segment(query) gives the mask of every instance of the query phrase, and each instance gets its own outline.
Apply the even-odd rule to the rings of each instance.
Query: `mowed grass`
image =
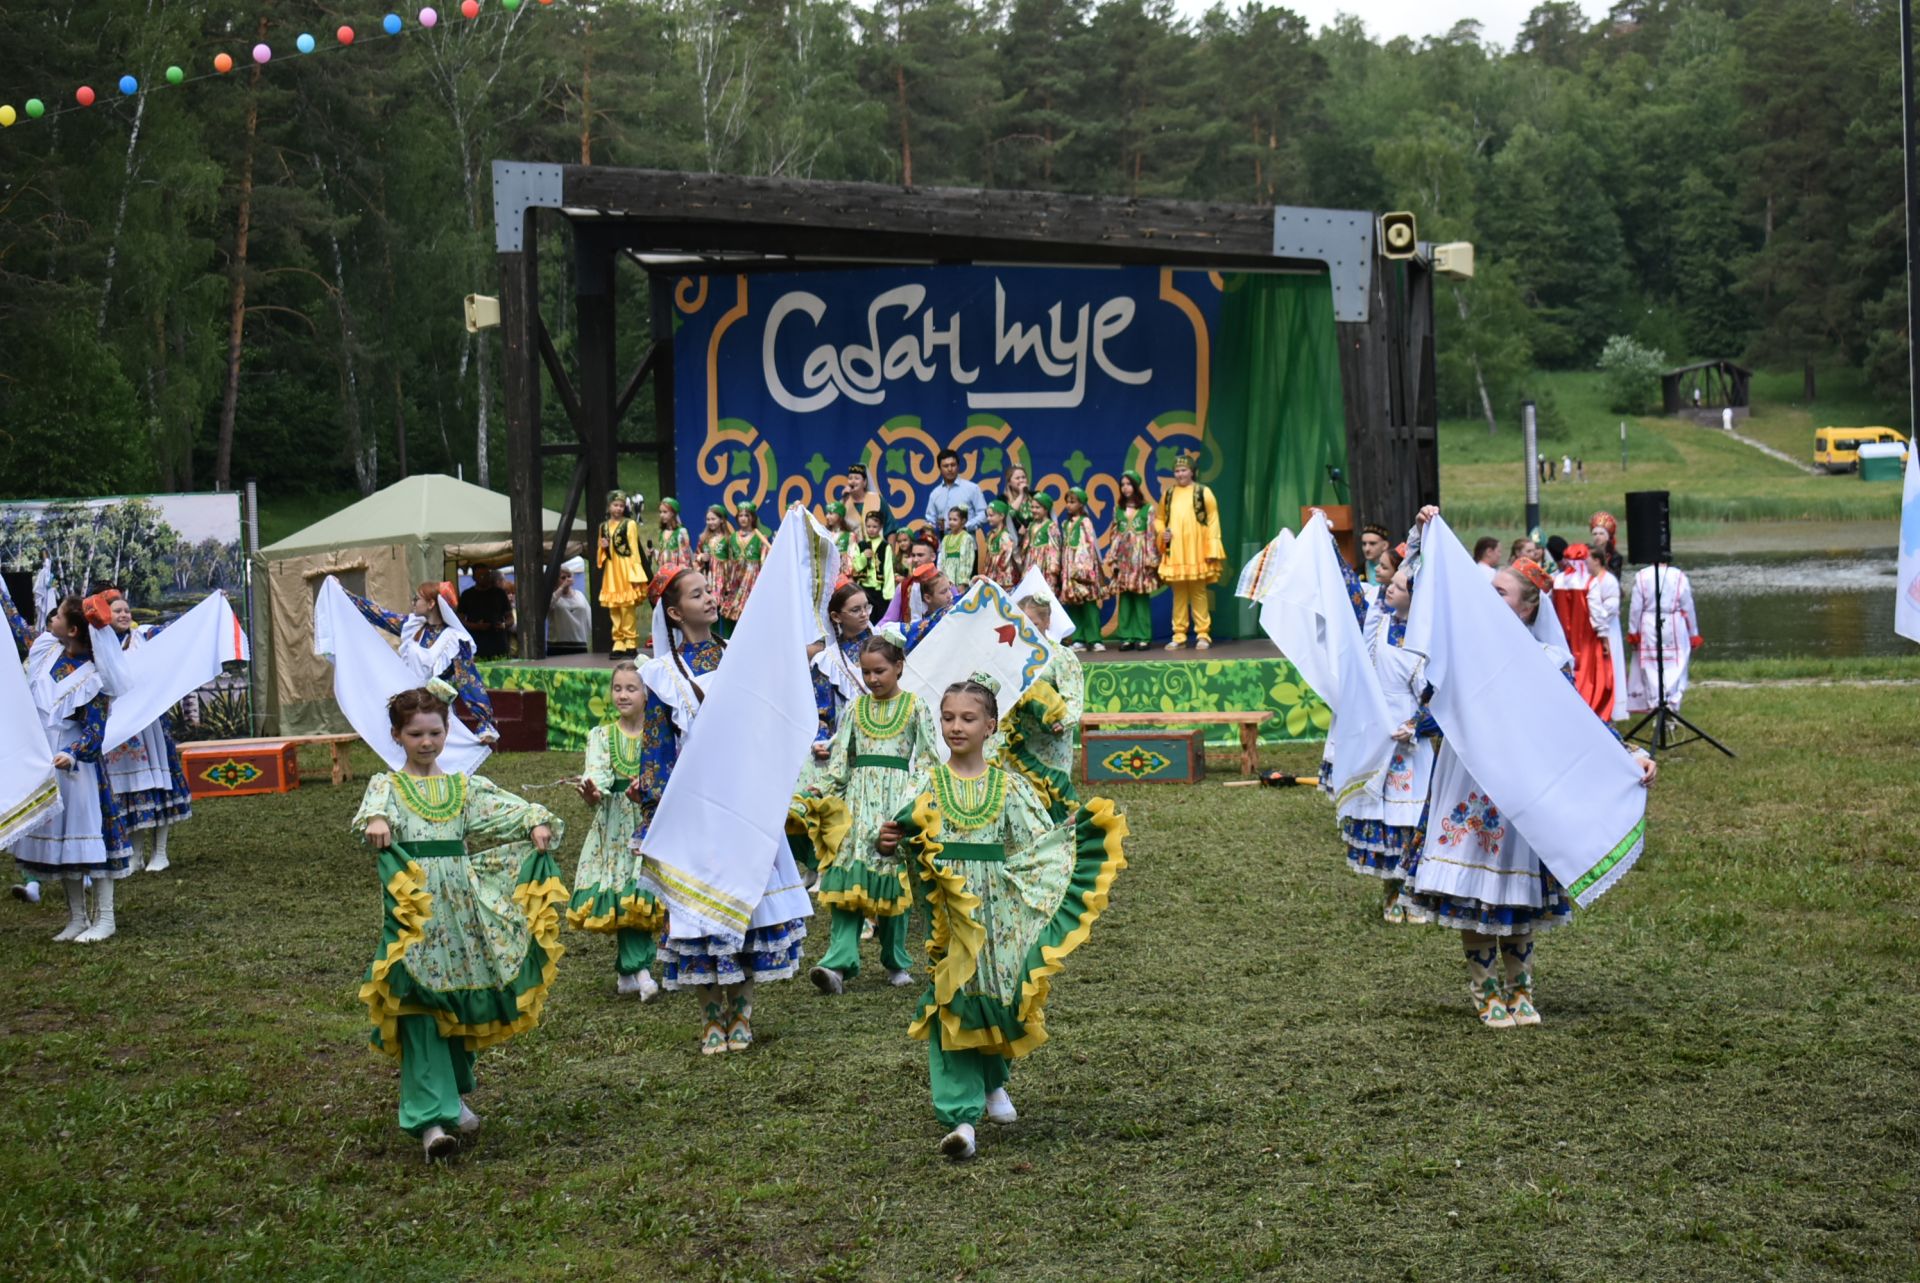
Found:
[[[1557,479],[1540,486],[1543,527],[1574,539],[1593,512],[1604,508],[1624,520],[1624,494],[1635,490],[1668,489],[1677,536],[1706,533],[1723,523],[1889,521],[1898,518],[1900,482],[1862,482],[1853,475],[1811,475],[1712,429],[1658,416],[1628,416],[1609,411],[1598,374],[1570,372],[1535,376],[1542,395],[1552,403],[1540,430],[1540,450],[1558,463],[1567,455],[1585,459],[1587,483]],[[1497,435],[1489,438],[1483,420],[1449,419],[1440,426],[1442,504],[1460,532],[1518,533],[1524,511],[1526,469],[1518,421],[1502,421]],[[1811,465],[1814,428],[1831,423],[1879,422],[1857,379],[1838,375],[1827,383],[1834,397],[1807,408],[1786,400],[1778,379],[1757,379],[1755,414],[1736,429]],[[1626,422],[1628,467],[1622,470],[1619,428]]]
[[[479,1059],[481,1139],[449,1167],[429,1169],[393,1123],[396,1071],[367,1052],[356,987],[377,935],[380,899],[369,856],[346,835],[359,786],[206,804],[174,842],[175,871],[122,884],[120,937],[97,948],[53,944],[61,910],[0,902],[15,995],[0,1026],[0,1259],[16,1280],[297,1279],[1554,1279],[1916,1278],[1920,1219],[1914,819],[1920,758],[1913,696],[1876,688],[1698,689],[1686,711],[1741,752],[1734,762],[1696,745],[1668,758],[1653,799],[1650,851],[1621,886],[1539,947],[1540,1029],[1487,1032],[1471,1017],[1453,933],[1379,923],[1377,886],[1345,869],[1328,804],[1313,791],[1222,787],[1227,768],[1200,786],[1119,789],[1135,833],[1111,909],[1055,989],[1051,1042],[1014,1072],[1020,1124],[985,1131],[980,1160],[958,1167],[935,1155],[922,1046],[904,1035],[914,991],[889,990],[870,968],[843,999],[821,999],[802,981],[761,990],[754,1053],[703,1060],[686,996],[644,1006],[614,997],[610,942],[574,933],[542,1028]],[[494,777],[524,790],[579,768],[557,753],[496,758]],[[567,789],[548,787],[572,828],[562,862],[570,871],[586,817]],[[1310,773],[1317,747],[1268,752],[1268,764]]]

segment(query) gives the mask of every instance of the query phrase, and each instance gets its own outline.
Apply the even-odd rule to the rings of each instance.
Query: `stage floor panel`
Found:
[[[1083,653],[1087,712],[1147,712],[1272,711],[1260,737],[1263,743],[1320,741],[1331,722],[1331,711],[1301,680],[1294,667],[1267,642],[1221,642],[1209,650]],[[591,727],[614,718],[608,698],[605,655],[574,655],[528,663],[497,661],[478,665],[483,682],[493,690],[539,690],[547,693],[549,749],[581,752]],[[1208,730],[1208,748],[1239,748],[1238,733],[1224,724]]]

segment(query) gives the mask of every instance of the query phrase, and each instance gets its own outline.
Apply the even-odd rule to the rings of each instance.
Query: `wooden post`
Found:
[[[546,600],[542,595],[542,516],[541,387],[538,344],[539,279],[537,253],[537,211],[527,209],[522,251],[499,254],[502,273],[501,328],[504,351],[504,381],[510,505],[515,572],[515,607],[521,659],[544,658]]]
[[[613,242],[580,224],[574,224],[577,337],[576,391],[580,402],[579,427],[586,470],[588,503],[596,542],[607,494],[618,486],[617,455],[614,427],[616,342],[614,297],[615,257]],[[611,617],[603,610],[593,612],[591,649],[597,653],[611,650]],[[597,600],[600,575],[596,566],[590,575]]]
[[[654,424],[660,495],[652,497],[655,502],[677,491],[675,442],[674,397],[675,350],[673,336],[672,278],[665,273],[649,273],[654,354],[651,377],[653,386]],[[683,518],[693,521],[698,530],[698,514],[683,514]]]

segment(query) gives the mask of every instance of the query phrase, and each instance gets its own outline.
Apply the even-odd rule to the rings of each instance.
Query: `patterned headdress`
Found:
[[[1570,545],[1565,549],[1562,561],[1585,561],[1591,556],[1591,551],[1588,545],[1580,543]]]
[[[838,517],[845,518],[847,511],[845,504],[837,501],[826,505],[826,511],[831,514]]]
[[[1604,511],[1595,512],[1589,522],[1589,529],[1605,529],[1610,539],[1617,539],[1618,524],[1616,519],[1610,514]]]
[[[104,629],[111,625],[111,604],[123,597],[118,590],[109,588],[85,598],[82,602],[82,611],[87,622],[91,627]]]
[[[1362,534],[1373,534],[1388,543],[1392,542],[1391,533],[1386,526],[1378,523],[1366,523],[1361,527]]]
[[[1179,452],[1175,459],[1175,467],[1184,466],[1190,470],[1197,471],[1200,460],[1200,452],[1196,449],[1187,449]]]
[[[689,569],[684,566],[672,566],[654,575],[647,587],[650,600],[657,605],[663,601],[668,589],[675,580]]]
[[[1010,515],[1012,511],[1011,505],[1004,500],[996,499],[988,504],[989,511],[997,513],[1003,516]]]
[[[849,476],[859,476],[864,478],[869,475],[866,465],[857,462],[848,466],[845,470],[845,474]]]
[[[1552,580],[1544,568],[1538,563],[1530,559],[1523,558],[1513,561],[1508,568],[1515,575],[1534,586],[1538,590],[1544,593],[1552,589]]]
[[[974,672],[966,679],[969,684],[980,686],[997,697],[1001,689],[1001,683],[999,679],[990,673],[982,672]]]

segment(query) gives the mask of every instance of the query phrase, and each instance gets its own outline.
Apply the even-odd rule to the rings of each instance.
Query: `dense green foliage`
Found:
[[[1424,239],[1475,241],[1481,274],[1439,295],[1442,413],[1509,422],[1535,368],[1591,368],[1608,336],[1622,333],[1674,357],[1735,355],[1803,371],[1803,401],[1831,363],[1863,366],[1888,400],[1906,380],[1895,8],[1886,0],[1622,1],[1591,25],[1569,3],[1542,3],[1510,51],[1486,44],[1470,22],[1432,41],[1376,40],[1353,18],[1315,32],[1292,12],[1255,3],[1186,20],[1167,0],[739,0],[486,5],[470,22],[449,1],[439,27],[382,39],[376,19],[303,0],[205,0],[163,5],[71,0],[10,13],[0,51],[0,103],[47,100],[49,116],[0,131],[0,494],[233,485],[253,475],[276,493],[372,486],[426,468],[496,480],[500,430],[498,336],[464,333],[460,296],[496,290],[487,165],[496,157],[781,175],[1415,211]],[[571,350],[564,244],[549,249],[547,320],[563,356]],[[623,291],[623,341],[640,351],[648,312],[636,279]],[[113,86],[122,71],[161,91],[122,98]],[[361,27],[351,50],[330,35],[343,16]],[[260,39],[278,52],[263,70],[246,53]],[[220,50],[240,64],[226,77],[207,70]],[[101,95],[90,109],[71,106],[83,81]],[[315,32],[320,52],[293,53],[299,31]],[[184,65],[189,84],[165,88],[168,64]]]

